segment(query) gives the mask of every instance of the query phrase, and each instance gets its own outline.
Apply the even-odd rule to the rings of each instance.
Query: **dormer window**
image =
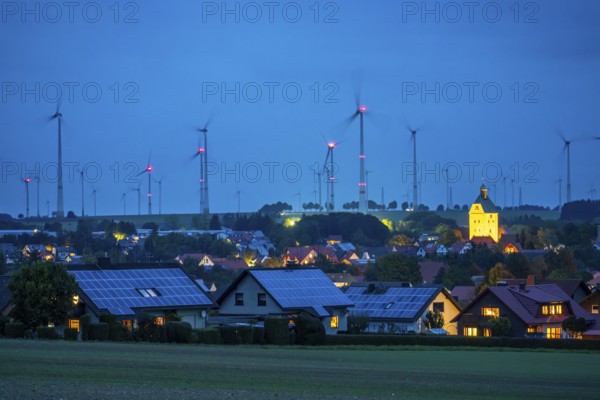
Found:
[[[563,313],[562,308],[562,304],[552,304],[548,305],[542,305],[541,309],[542,315],[560,315]]]

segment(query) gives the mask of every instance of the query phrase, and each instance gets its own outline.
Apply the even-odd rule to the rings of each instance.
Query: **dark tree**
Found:
[[[428,311],[425,318],[424,323],[427,329],[430,329],[443,328],[445,323],[442,313],[438,311],[433,311],[435,312]]]
[[[73,306],[73,298],[77,290],[77,285],[73,276],[62,266],[56,264],[36,262],[36,263],[23,265],[10,281],[8,286],[12,293],[12,301],[14,307],[10,315],[30,329],[39,326],[47,326],[50,321],[56,324],[64,323]]]
[[[398,208],[398,204],[397,201],[393,200],[395,201],[393,201],[389,203],[387,208],[390,210],[396,210]]]
[[[410,257],[396,253],[390,253],[377,260],[376,269],[377,280],[382,281],[398,281],[409,282],[413,284],[417,284],[422,283],[422,278],[419,266],[416,257]]]
[[[209,224],[209,229],[212,230],[220,230],[221,228],[221,224],[219,218],[215,213],[211,218]]]

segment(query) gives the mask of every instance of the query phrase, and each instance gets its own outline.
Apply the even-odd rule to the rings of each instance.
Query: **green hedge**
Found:
[[[218,329],[209,329],[198,329],[193,331],[196,337],[196,342],[202,344],[221,344],[221,339],[220,332]]]
[[[0,337],[1,337],[6,335],[5,330],[5,325],[10,322],[10,319],[7,317],[3,315],[0,315]]]
[[[88,339],[90,340],[105,341],[109,340],[109,324],[105,322],[99,322],[101,323],[90,324],[89,327]]]
[[[5,331],[6,337],[11,338],[24,338],[25,334],[25,327],[23,323],[19,322],[13,322],[11,323],[6,323],[5,326]]]
[[[456,347],[460,346],[473,347],[491,347],[524,348],[567,349],[578,350],[600,350],[600,341],[596,340],[547,339],[496,337],[485,338],[481,337],[445,336],[403,335],[384,335],[366,334],[362,335],[342,334],[340,335],[331,335],[326,337],[326,344],[333,345],[371,345],[375,346],[392,345],[406,345],[443,346]]]
[[[254,344],[264,344],[265,342],[265,329],[262,327],[254,327],[253,329],[252,342]]]
[[[53,327],[40,326],[36,328],[37,339],[57,339],[60,337],[59,336],[54,327]]]
[[[65,340],[77,340],[78,338],[78,332],[76,328],[65,328],[64,331],[63,335]]]
[[[90,325],[91,323],[91,319],[90,315],[87,315],[87,314],[80,317],[80,326],[82,338],[82,341],[88,340],[89,330]]]
[[[325,329],[321,321],[322,320],[302,311],[294,321],[296,328],[296,344],[303,345],[314,345],[323,344],[326,339],[326,334]]]
[[[252,344],[253,342],[253,334],[254,328],[251,326],[238,326],[237,329],[238,336],[240,337],[240,343],[243,344]]]
[[[127,339],[129,335],[129,332],[125,326],[119,321],[115,315],[109,314],[101,314],[98,321],[107,323],[109,327],[109,340],[114,341],[121,341]]]
[[[175,321],[171,321],[166,324],[166,337],[169,342],[184,343],[192,343],[192,328],[190,323],[186,322]]]
[[[264,326],[264,333],[266,342],[270,344],[281,345],[286,345],[290,343],[290,335],[288,322],[288,318],[274,317],[269,317],[265,319]]]
[[[238,332],[237,327],[233,326],[221,326],[217,329],[219,329],[221,340],[223,344],[231,345],[232,344],[241,344],[241,338]]]

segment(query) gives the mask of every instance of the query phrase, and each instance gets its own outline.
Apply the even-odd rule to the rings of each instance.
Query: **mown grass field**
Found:
[[[425,348],[373,348],[369,349],[238,346],[214,346],[14,340],[0,340],[0,399],[7,399],[119,399],[123,398],[168,399],[200,398],[279,399],[540,399],[597,399],[600,376],[600,354],[580,352],[475,350],[471,349],[452,350]]]

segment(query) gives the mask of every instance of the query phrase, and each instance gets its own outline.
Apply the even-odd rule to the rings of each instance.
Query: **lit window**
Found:
[[[80,321],[77,319],[69,319],[68,324],[70,329],[71,328],[76,329],[79,333],[80,325]]]
[[[557,327],[553,328],[546,328],[546,338],[551,339],[560,339],[561,337],[561,329],[560,327]]]
[[[79,297],[78,295],[74,295],[72,298],[72,303],[75,305],[77,305],[79,301]]]
[[[542,308],[542,314],[545,315],[561,315],[562,313],[562,305],[560,304],[554,304],[552,305],[543,305]]]
[[[492,317],[496,318],[499,317],[500,313],[499,312],[499,308],[495,307],[483,307],[482,310],[482,315],[488,317]]]
[[[264,293],[258,293],[257,296],[257,300],[258,304],[256,305],[261,306],[266,306],[267,301],[266,300],[266,294]]]
[[[164,325],[165,323],[165,318],[163,317],[156,317],[155,320],[155,324],[158,325]]]
[[[492,335],[491,329],[489,328],[484,328],[483,333],[484,337],[491,337]]]
[[[598,314],[600,313],[599,310],[599,305],[595,304],[596,305],[592,305],[591,312],[593,314]]]
[[[433,312],[438,312],[443,313],[444,311],[444,303],[442,302],[434,302],[433,305]]]
[[[128,331],[131,331],[132,329],[132,321],[130,320],[124,320],[123,319],[122,324]]]
[[[243,306],[244,304],[244,302],[243,293],[235,293],[235,305],[238,306]]]
[[[339,321],[338,316],[332,316],[331,318],[330,327],[336,329],[337,329],[339,325]]]
[[[478,328],[469,326],[470,327],[464,327],[463,331],[463,335],[466,336],[478,336]]]

